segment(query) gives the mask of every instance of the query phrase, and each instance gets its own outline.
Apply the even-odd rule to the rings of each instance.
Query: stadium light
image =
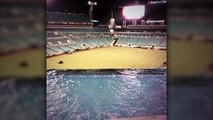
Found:
[[[122,13],[125,18],[126,19],[130,19],[132,20],[135,19],[133,20],[140,19],[143,17],[144,17],[145,13],[145,6],[143,5],[136,5],[132,6],[127,6],[123,7],[123,9]]]
[[[97,2],[94,2],[88,1],[88,5],[97,5]]]
[[[89,17],[92,21],[93,17],[93,6],[98,4],[97,3],[97,2],[88,1],[88,5],[90,5],[89,16]]]

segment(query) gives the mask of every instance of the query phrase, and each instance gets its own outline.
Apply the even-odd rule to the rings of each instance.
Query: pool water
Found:
[[[78,72],[70,71],[59,71],[53,70],[47,72],[47,119],[51,119],[64,120],[68,119],[71,120],[101,120],[115,118],[126,118],[143,116],[160,115],[166,115],[167,110],[166,107],[166,97],[167,87],[166,76],[161,72],[156,74],[140,72],[129,72],[132,74],[123,74],[127,71],[120,72],[117,70],[113,71],[97,72],[83,71]]]

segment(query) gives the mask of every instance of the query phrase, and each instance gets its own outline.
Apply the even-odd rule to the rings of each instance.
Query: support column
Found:
[[[123,27],[126,27],[126,20],[123,20]]]

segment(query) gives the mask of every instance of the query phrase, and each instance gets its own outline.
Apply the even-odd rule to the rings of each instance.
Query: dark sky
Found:
[[[90,0],[92,1],[96,1],[98,5],[96,6],[94,6],[94,10],[93,15],[95,20],[96,19],[100,21],[100,23],[105,23],[109,21],[111,14],[111,10],[113,9],[115,20],[116,18],[116,22],[120,23],[122,20],[122,9],[118,7],[120,6],[133,5],[135,1],[136,0]],[[50,11],[70,12],[73,13],[83,13],[88,15],[89,8],[88,1],[89,0],[47,0],[47,10]],[[144,19],[153,18],[159,18],[166,19],[166,5],[149,5],[144,9],[146,9],[146,13],[145,14]],[[148,0],[138,0],[139,2],[139,4],[146,4]]]

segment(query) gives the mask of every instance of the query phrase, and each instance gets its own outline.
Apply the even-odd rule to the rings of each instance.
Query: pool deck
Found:
[[[114,119],[108,119],[111,120],[166,120],[167,118],[167,116],[165,115],[156,115],[158,116],[154,116],[140,117],[126,118],[119,118],[117,119],[118,118]]]

